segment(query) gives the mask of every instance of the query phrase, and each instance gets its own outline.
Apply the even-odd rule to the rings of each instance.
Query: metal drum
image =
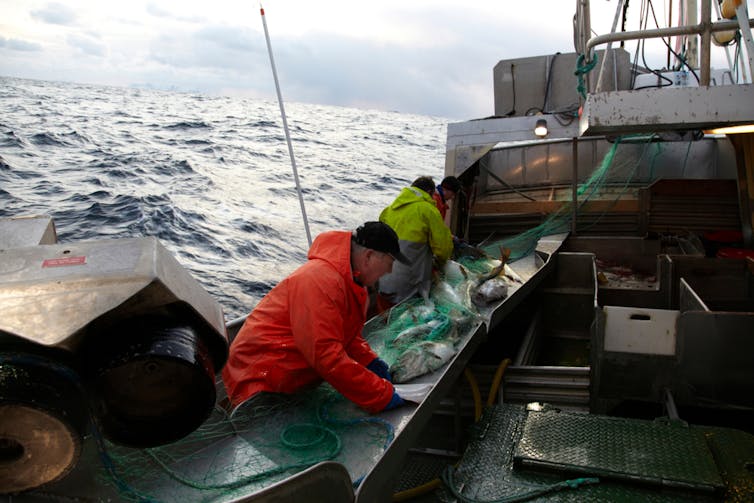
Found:
[[[49,359],[18,352],[0,353],[0,493],[7,494],[19,492],[61,479],[76,465],[80,455],[88,416],[86,403],[78,376],[71,368]]]
[[[166,317],[148,316],[122,323],[109,336],[98,336],[86,350],[88,380],[92,386],[95,413],[103,434],[114,442],[133,447],[150,447],[178,440],[196,429],[210,414],[215,402],[214,365],[207,347],[197,330],[186,324]]]
[[[229,353],[222,308],[155,238],[130,238],[48,245],[49,218],[7,222],[0,219],[0,376],[0,493],[12,494],[56,481],[72,471],[82,452],[83,433],[94,423],[93,436],[132,447],[150,447],[175,441],[197,428],[211,413],[215,400],[215,372],[221,369]]]

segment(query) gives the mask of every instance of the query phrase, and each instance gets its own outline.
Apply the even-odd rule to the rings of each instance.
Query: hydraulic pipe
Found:
[[[701,25],[694,25],[690,26],[684,26],[647,30],[621,32],[596,36],[589,39],[586,46],[587,60],[591,61],[589,54],[594,47],[612,41],[619,41],[658,38],[666,36],[675,36],[689,34],[700,34],[705,28]],[[739,29],[739,24],[735,21],[722,21],[720,22],[711,23],[709,31],[714,32]],[[750,27],[754,27],[754,20],[749,18],[748,23]]]
[[[701,39],[700,50],[700,86],[709,86],[710,82],[711,39],[711,31],[708,29],[711,24],[711,5],[710,1],[702,1],[701,10],[701,22],[700,24],[703,28],[700,34]]]

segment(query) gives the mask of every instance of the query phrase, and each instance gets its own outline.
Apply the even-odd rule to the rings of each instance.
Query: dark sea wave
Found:
[[[305,260],[308,245],[278,103],[255,100],[6,78],[0,78],[0,217],[44,214],[53,217],[60,242],[146,236],[156,236],[223,306],[228,320],[246,314],[271,287]],[[438,181],[443,175],[446,121],[438,118],[328,106],[285,103],[291,138],[312,236],[329,229],[353,229],[365,220],[375,220],[400,190],[418,176],[431,175]]]

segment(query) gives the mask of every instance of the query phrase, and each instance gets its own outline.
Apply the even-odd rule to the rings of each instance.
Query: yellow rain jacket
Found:
[[[433,254],[441,265],[450,258],[453,250],[453,244],[451,232],[444,222],[433,198],[418,187],[408,187],[403,189],[394,202],[383,210],[379,219],[394,229],[399,239],[401,251],[412,263],[408,266],[395,261],[391,273],[382,277],[379,282],[379,292],[395,303],[418,294],[427,298],[431,284],[432,262]]]

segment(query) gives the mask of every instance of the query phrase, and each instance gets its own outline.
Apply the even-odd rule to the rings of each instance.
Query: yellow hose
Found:
[[[399,502],[406,501],[427,493],[435,489],[441,485],[441,481],[440,478],[436,478],[426,483],[394,494],[393,493],[392,500],[394,502]]]
[[[392,495],[392,502],[399,502],[406,501],[427,493],[435,489],[441,485],[441,478],[436,478],[426,483],[394,494]],[[464,376],[471,387],[472,395],[474,402],[474,412],[475,422],[480,420],[482,413],[482,407],[481,394],[479,390],[478,383],[470,369],[464,368]],[[503,361],[508,363],[499,367],[495,377],[497,378],[497,373],[501,374],[499,380],[501,380],[503,371],[510,361],[507,359]]]
[[[506,368],[511,363],[511,359],[505,358],[499,365],[493,378],[487,402],[487,406],[493,405],[496,396],[499,388],[502,382],[503,375]]]
[[[474,419],[476,423],[481,417],[482,413],[482,409],[481,394],[479,390],[478,383],[475,377],[471,371],[466,367],[464,370],[464,376],[471,387],[472,395],[474,402]]]

